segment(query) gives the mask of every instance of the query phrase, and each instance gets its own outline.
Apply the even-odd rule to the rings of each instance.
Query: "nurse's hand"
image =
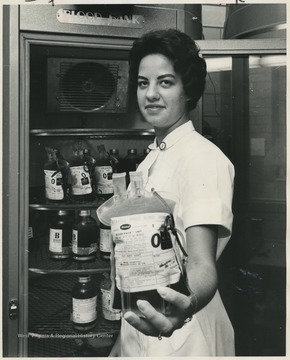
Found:
[[[148,302],[144,300],[138,300],[137,305],[144,317],[140,317],[131,311],[127,311],[123,316],[126,321],[138,330],[146,335],[158,337],[170,337],[175,330],[181,328],[184,324],[186,319],[194,314],[194,305],[189,297],[174,290],[167,287],[159,287],[157,290],[162,298],[169,303],[165,315],[159,312]]]

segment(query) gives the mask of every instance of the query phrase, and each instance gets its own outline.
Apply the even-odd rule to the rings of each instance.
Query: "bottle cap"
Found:
[[[79,216],[86,216],[90,215],[90,210],[79,210]]]
[[[91,275],[81,275],[83,276],[79,276],[78,279],[79,282],[87,282],[91,281]]]
[[[114,148],[112,150],[111,148],[109,152],[111,152],[109,153],[115,155],[119,154],[119,150]]]
[[[58,215],[68,215],[68,211],[66,210],[58,210]]]
[[[128,150],[128,154],[137,154],[137,149],[132,148]]]

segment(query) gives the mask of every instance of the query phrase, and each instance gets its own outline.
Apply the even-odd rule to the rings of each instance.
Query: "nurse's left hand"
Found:
[[[143,334],[158,337],[162,336],[166,337],[170,337],[175,330],[181,328],[184,324],[186,319],[192,315],[193,315],[194,309],[189,297],[185,295],[167,287],[159,287],[157,290],[162,298],[169,304],[164,315],[159,312],[148,302],[144,300],[138,300],[137,305],[144,317],[140,317],[131,311],[127,311],[124,315],[124,319]]]

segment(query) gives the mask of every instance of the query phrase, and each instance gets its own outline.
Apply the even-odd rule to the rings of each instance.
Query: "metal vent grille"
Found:
[[[60,111],[70,111],[73,109],[83,111],[95,111],[100,109],[107,105],[107,110],[114,109],[116,101],[116,85],[118,77],[119,67],[117,64],[109,64],[107,65],[94,62],[85,62],[77,64],[65,62],[60,63],[60,97],[59,99]]]
[[[74,113],[78,112],[95,113],[107,113],[114,114],[127,112],[128,104],[128,83],[129,65],[127,60],[115,59],[84,59],[57,57],[47,57],[47,109],[49,113],[60,113],[69,112]]]

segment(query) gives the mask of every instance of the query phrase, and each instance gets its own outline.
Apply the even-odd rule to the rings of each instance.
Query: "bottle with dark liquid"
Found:
[[[47,160],[44,165],[45,185],[45,198],[50,202],[63,202],[65,198],[65,192],[63,186],[63,176],[61,171],[58,165],[56,153],[57,150],[46,147],[47,156]]]
[[[132,148],[128,150],[128,153],[126,157],[124,157],[123,162],[123,166],[124,170],[126,173],[126,186],[127,188],[130,182],[130,175],[129,173],[136,170],[139,163],[139,160],[137,154],[137,149]]]
[[[94,260],[96,257],[97,250],[99,239],[99,228],[95,219],[90,216],[90,210],[80,210],[76,221],[73,225],[72,240],[72,251],[74,259],[80,261],[87,261]]]
[[[113,321],[120,321],[121,317],[121,310],[119,309],[115,309],[112,307],[113,303],[111,288],[112,285],[109,273],[103,273],[104,279],[101,281],[100,286],[101,293],[102,297],[102,312],[103,316],[106,320]]]
[[[72,320],[74,329],[84,332],[88,331],[94,328],[97,318],[97,288],[92,284],[90,275],[78,276],[78,283],[74,287],[72,291],[72,310],[73,308]]]
[[[96,160],[91,154],[91,153],[90,149],[84,148],[83,151],[83,161],[84,167],[89,173],[91,181],[91,185],[93,190],[95,189],[95,178],[94,173],[95,175]],[[90,200],[94,200],[93,198],[94,190],[92,193],[92,199]]]
[[[111,160],[109,155],[106,150],[104,145],[102,144],[97,146],[99,153],[99,158],[97,159],[97,163],[95,169],[96,192],[100,196],[105,199],[110,198],[113,194],[113,184],[112,179],[113,169]]]
[[[114,148],[113,148],[109,151],[111,166],[112,164],[113,172],[115,173],[119,173],[123,171],[122,168],[122,160],[119,155],[119,150]]]
[[[71,187],[71,196],[74,201],[83,203],[92,201],[93,199],[92,187],[90,173],[88,167],[84,163],[83,149],[74,149],[74,155],[70,163]]]
[[[121,279],[121,303],[123,314],[127,311],[132,311],[139,315],[143,315],[140,311],[137,305],[137,301],[141,299],[147,301],[158,311],[165,314],[166,310],[167,302],[163,299],[155,289],[151,290],[144,291],[130,292],[130,285],[127,283],[130,282],[130,276],[126,279]],[[161,285],[163,286],[167,286],[178,292],[179,292],[188,296],[190,293],[188,288],[186,284],[186,280],[181,276],[177,283],[170,284],[170,280],[168,280]],[[114,306],[119,306],[119,301],[114,302]]]
[[[51,223],[49,229],[49,254],[51,258],[56,259],[65,259],[70,257],[71,255],[72,228],[73,224],[73,219],[69,212],[65,210],[59,210],[54,218]]]
[[[111,230],[110,226],[108,226],[100,222],[100,256],[103,260],[107,261],[111,261],[110,260],[111,253],[113,249],[113,244],[111,234]],[[122,199],[122,195],[123,197],[126,192],[126,188],[125,173],[113,173],[113,178],[114,198],[114,202],[123,200]]]
[[[99,245],[100,255],[101,259],[106,261],[110,261],[111,252],[112,244],[111,235],[111,231],[110,227],[102,223],[100,223],[100,247]]]

